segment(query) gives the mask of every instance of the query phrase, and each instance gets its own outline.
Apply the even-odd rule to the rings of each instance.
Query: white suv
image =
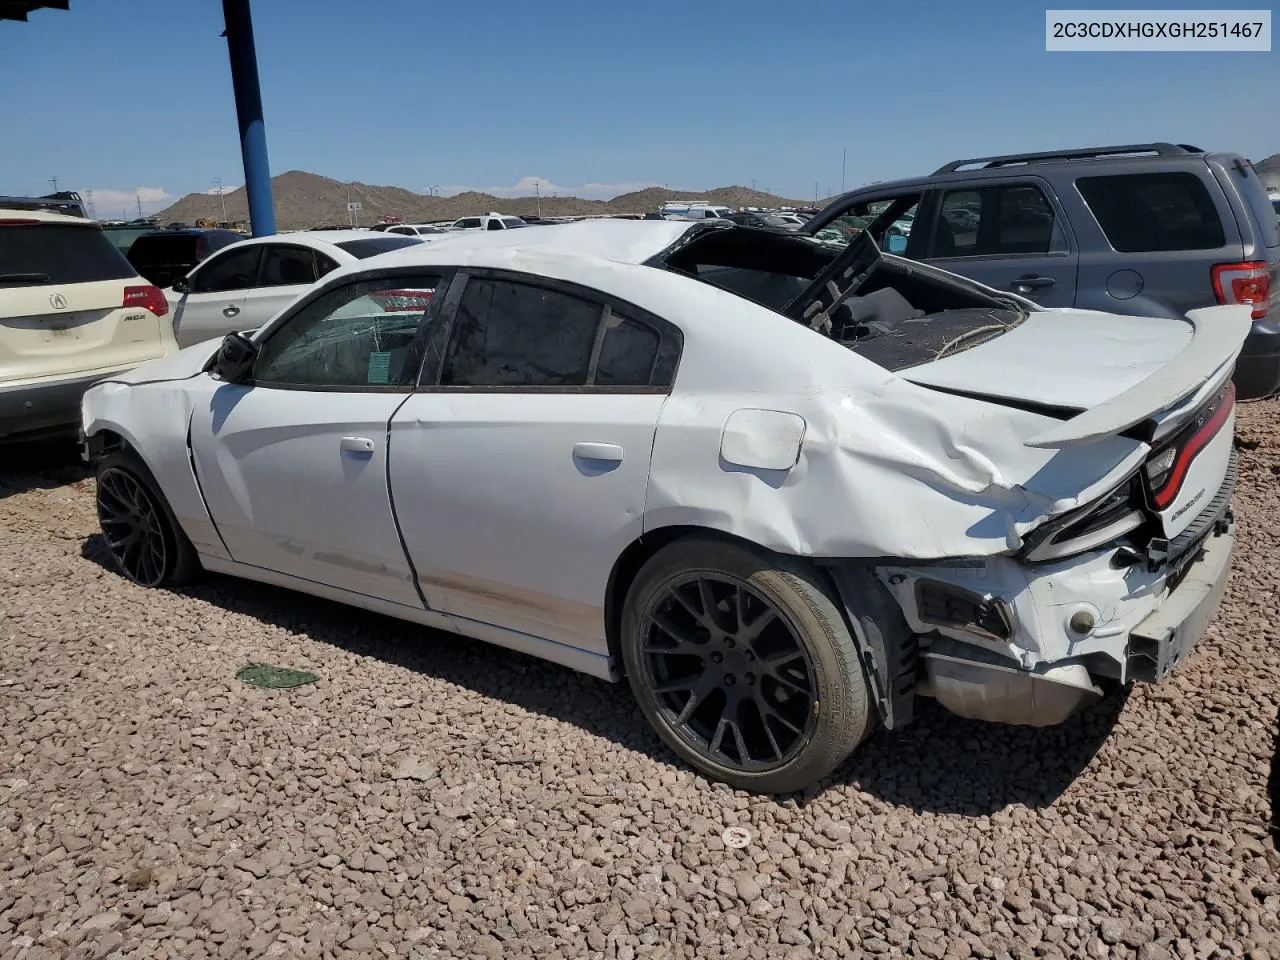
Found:
[[[470,230],[493,230],[519,228],[529,226],[526,222],[518,217],[508,216],[495,212],[482,216],[461,218],[453,222],[448,229],[453,231]]]
[[[96,223],[82,218],[44,212],[0,209],[0,439],[73,427],[78,424],[81,395],[94,381],[177,350],[170,324],[165,318],[170,309],[161,290],[142,279]]]

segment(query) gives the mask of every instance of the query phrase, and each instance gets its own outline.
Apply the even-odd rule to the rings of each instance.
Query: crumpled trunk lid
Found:
[[[1171,319],[1131,317],[1076,310],[1034,311],[1022,324],[1005,334],[977,346],[901,372],[900,376],[914,383],[991,400],[1063,410],[1062,423],[1026,440],[1029,446],[1052,448],[1086,443],[1119,434],[1145,421],[1156,421],[1166,433],[1170,415],[1190,415],[1189,400],[1228,375],[1252,326],[1249,307],[1227,306],[1189,311],[1186,322]]]
[[[1034,311],[1017,329],[967,350],[901,372],[899,376],[918,384],[1016,406],[1037,405],[1056,412],[1056,423],[1025,440],[1027,447],[1069,448],[1115,437],[1137,428],[1152,450],[1141,470],[1142,507],[1164,538],[1173,539],[1197,524],[1227,481],[1232,445],[1234,392],[1228,378],[1251,325],[1248,307],[1228,306],[1190,311],[1186,322],[1168,319],[1127,317],[1077,310]]]
[[[967,349],[960,349],[937,360],[901,371],[899,375],[915,383],[998,400],[1006,400],[1080,412],[1101,404],[1156,372],[1182,351],[1192,339],[1193,327],[1184,321],[1161,318],[1135,318],[1081,310],[1046,310],[1032,312],[1023,323],[996,338]]]

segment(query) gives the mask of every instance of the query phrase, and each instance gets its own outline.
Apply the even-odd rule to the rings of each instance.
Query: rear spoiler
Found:
[[[1024,441],[1027,447],[1054,448],[1086,443],[1117,434],[1175,404],[1200,388],[1225,366],[1233,364],[1252,326],[1251,307],[1246,304],[1201,308],[1185,314],[1194,331],[1192,337],[1182,351],[1155,373],[1107,401]]]

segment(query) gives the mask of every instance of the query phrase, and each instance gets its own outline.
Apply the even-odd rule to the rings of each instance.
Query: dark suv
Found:
[[[1156,143],[980,158],[949,163],[927,176],[871,185],[840,196],[800,229],[824,242],[841,243],[864,228],[885,251],[928,262],[1001,290],[1009,290],[1049,307],[1073,307],[1140,316],[1181,317],[1190,309],[1218,304],[1251,303],[1255,325],[1236,366],[1235,379],[1240,399],[1268,396],[1280,389],[1280,307],[1276,295],[1280,266],[1280,228],[1265,189],[1249,161],[1235,154],[1209,153],[1191,146]]]
[[[128,250],[127,258],[137,272],[150,282],[162,288],[171,286],[176,279],[183,277],[212,253],[244,238],[241,234],[229,230],[192,228],[178,229],[171,228],[144,234],[134,240]]]

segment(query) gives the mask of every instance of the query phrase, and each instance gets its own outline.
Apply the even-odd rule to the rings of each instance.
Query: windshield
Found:
[[[400,235],[385,235],[379,237],[338,242],[335,246],[360,259],[371,257],[393,250],[422,243],[418,238]]]
[[[502,222],[505,228],[513,228],[524,227],[528,225],[523,220],[516,218],[503,218]]]

